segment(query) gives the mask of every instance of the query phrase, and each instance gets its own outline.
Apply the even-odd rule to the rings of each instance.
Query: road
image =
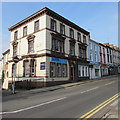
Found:
[[[95,82],[89,82],[82,85],[75,86],[73,87],[69,87],[65,89],[62,89],[48,92],[42,93],[33,94],[33,95],[22,98],[5,101],[3,101],[3,113],[1,113],[3,118],[70,118],[74,120],[75,120],[94,108],[100,104],[113,96],[118,93],[118,81],[119,83],[118,77],[113,77],[115,78],[109,78],[105,80],[102,80],[102,79]]]

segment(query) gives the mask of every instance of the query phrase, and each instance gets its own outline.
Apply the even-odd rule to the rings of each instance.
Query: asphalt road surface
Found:
[[[113,77],[115,78],[109,78],[105,80],[98,80],[97,82],[93,82],[85,83],[85,84],[72,87],[69,87],[65,89],[63,89],[41,93],[34,94],[30,96],[22,97],[18,99],[8,100],[3,101],[3,107],[2,105],[3,112],[0,113],[1,114],[3,118],[72,118],[75,120],[83,115],[100,104],[108,99],[117,93],[118,93],[118,81],[119,83],[118,77]]]

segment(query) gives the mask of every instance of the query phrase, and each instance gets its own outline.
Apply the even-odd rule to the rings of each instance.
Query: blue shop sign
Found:
[[[58,58],[52,58],[51,57],[50,62],[54,62],[59,63],[67,64],[67,60]]]
[[[89,64],[96,65],[98,65],[100,63],[91,61]]]
[[[45,62],[41,62],[40,65],[40,70],[45,70]]]

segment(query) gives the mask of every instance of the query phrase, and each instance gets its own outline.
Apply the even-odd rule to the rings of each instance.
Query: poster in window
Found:
[[[45,62],[41,62],[40,65],[40,70],[45,70]]]

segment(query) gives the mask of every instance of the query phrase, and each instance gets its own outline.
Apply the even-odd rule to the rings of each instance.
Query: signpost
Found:
[[[13,58],[13,60],[16,64],[17,63],[19,62],[19,58],[17,56]]]
[[[13,74],[13,71],[16,71],[13,69],[17,69],[12,66],[12,89],[12,93],[15,94],[15,79],[16,73],[14,72]],[[13,59],[14,63],[18,63],[19,62],[19,58],[16,56],[17,57],[13,57]],[[13,79],[14,77],[14,81]],[[16,67],[16,66],[15,65],[15,67]]]

